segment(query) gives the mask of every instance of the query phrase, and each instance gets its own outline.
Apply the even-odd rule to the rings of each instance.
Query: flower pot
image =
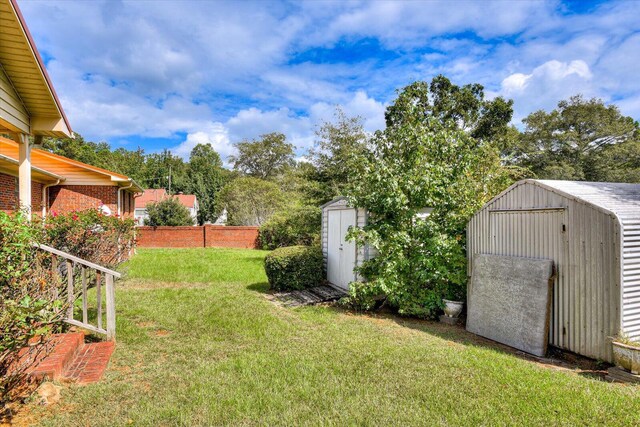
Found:
[[[456,318],[459,316],[462,311],[464,302],[459,301],[455,301],[444,299],[442,300],[445,304],[444,312],[447,317]]]
[[[613,340],[613,357],[615,365],[626,370],[631,372],[633,374],[640,374],[640,347],[624,344]]]

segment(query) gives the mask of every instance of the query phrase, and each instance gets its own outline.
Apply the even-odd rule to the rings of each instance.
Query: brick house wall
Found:
[[[50,211],[54,211],[60,213],[97,208],[103,205],[107,206],[115,216],[117,212],[117,193],[118,187],[112,186],[82,185],[60,185],[49,188],[49,205]]]
[[[18,207],[19,192],[18,185],[18,178],[13,176],[0,173],[0,210],[9,213],[14,212]],[[31,200],[33,214],[41,214],[42,204],[42,192],[43,184],[33,181],[31,182],[32,191]]]
[[[114,216],[117,212],[117,195],[118,187],[114,186],[78,185],[68,186],[63,185],[48,187],[49,210],[59,213],[65,213],[99,207],[104,204],[109,207]],[[8,213],[15,212],[18,207],[18,178],[7,174],[0,173],[0,210]],[[42,207],[42,192],[44,184],[32,180],[32,214],[41,215]],[[128,217],[133,217],[135,203],[133,193],[125,190],[121,191],[123,216]]]

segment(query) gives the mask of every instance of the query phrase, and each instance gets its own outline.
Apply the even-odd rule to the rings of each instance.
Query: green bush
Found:
[[[100,209],[89,209],[82,211],[77,211],[61,214],[53,213],[47,217],[44,227],[43,243],[81,258],[108,268],[114,268],[120,263],[127,259],[135,243],[135,224],[132,218],[121,218],[116,215],[108,216],[103,214]]]
[[[322,253],[319,247],[311,246],[293,246],[275,249],[265,259],[265,269],[269,282],[271,288],[279,291],[286,290],[299,290],[315,286],[320,285],[323,280],[323,258]]]
[[[260,243],[265,250],[272,250],[281,247],[301,245],[305,246],[318,245],[320,240],[321,216],[321,208],[310,206],[304,206],[276,214],[260,227]]]
[[[181,204],[177,198],[173,197],[169,197],[158,202],[152,202],[148,204],[146,208],[148,216],[143,223],[148,226],[190,226],[194,225],[194,219],[192,218],[188,208]]]
[[[16,399],[21,392],[26,390],[27,372],[42,351],[47,351],[46,344],[50,333],[58,330],[66,308],[63,302],[56,297],[64,294],[64,288],[61,281],[51,276],[51,258],[31,246],[40,241],[43,234],[39,222],[30,222],[20,213],[9,215],[0,211],[0,419],[2,419],[4,405],[9,401]],[[18,353],[36,336],[40,337],[40,345],[31,345],[25,354]]]

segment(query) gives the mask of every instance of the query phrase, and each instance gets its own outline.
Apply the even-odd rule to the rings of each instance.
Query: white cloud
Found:
[[[313,143],[315,126],[323,120],[332,120],[335,105],[341,104],[349,115],[361,115],[368,132],[384,127],[384,108],[394,96],[394,90],[418,79],[427,80],[442,72],[457,84],[484,83],[488,96],[505,95],[515,99],[516,121],[537,108],[553,108],[557,101],[579,92],[618,102],[624,113],[639,118],[640,79],[635,76],[640,67],[639,2],[602,3],[589,13],[566,13],[563,4],[555,1],[481,2],[472,1],[446,2],[341,1],[288,3],[268,2],[159,2],[111,1],[75,2],[49,1],[19,1],[28,23],[44,56],[73,128],[90,139],[123,141],[126,137],[159,138],[188,134],[176,149],[184,156],[200,141],[211,142],[224,157],[232,153],[231,143],[272,131],[284,132],[299,148],[299,156]],[[352,46],[364,40],[375,46],[369,56]],[[318,56],[304,56],[311,48]]]
[[[518,122],[529,113],[538,109],[553,109],[558,101],[579,93],[589,96],[595,94],[590,83],[593,75],[588,65],[583,60],[575,60],[568,62],[563,62],[555,60],[551,60],[533,69],[530,74],[518,73],[511,74],[502,81],[500,95],[513,99],[515,107],[514,121]]]
[[[317,126],[326,121],[333,122],[336,105],[319,102],[309,108],[310,114],[303,116],[294,114],[291,110],[284,108],[273,110],[264,111],[254,108],[242,110],[224,123],[204,123],[198,130],[188,133],[185,140],[171,150],[184,158],[188,158],[190,152],[199,143],[210,143],[221,155],[223,159],[234,153],[233,144],[245,139],[254,139],[263,134],[274,132],[281,132],[287,136],[287,140],[296,146],[299,158],[303,159],[306,152],[313,144]],[[384,105],[367,96],[364,91],[357,91],[349,101],[340,106],[348,117],[358,116],[362,118],[365,130],[372,132],[384,128]]]

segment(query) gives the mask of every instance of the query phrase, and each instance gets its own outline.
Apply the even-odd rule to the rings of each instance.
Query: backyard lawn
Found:
[[[567,370],[545,367],[499,348],[478,342],[462,329],[433,323],[383,316],[358,315],[327,306],[290,309],[279,307],[265,298],[268,287],[261,263],[266,252],[249,250],[200,249],[142,250],[122,269],[127,275],[117,284],[117,348],[103,380],[95,385],[65,387],[60,404],[45,408],[33,405],[28,412],[40,425],[107,425],[410,425],[637,425],[640,421],[640,388],[611,384]]]

